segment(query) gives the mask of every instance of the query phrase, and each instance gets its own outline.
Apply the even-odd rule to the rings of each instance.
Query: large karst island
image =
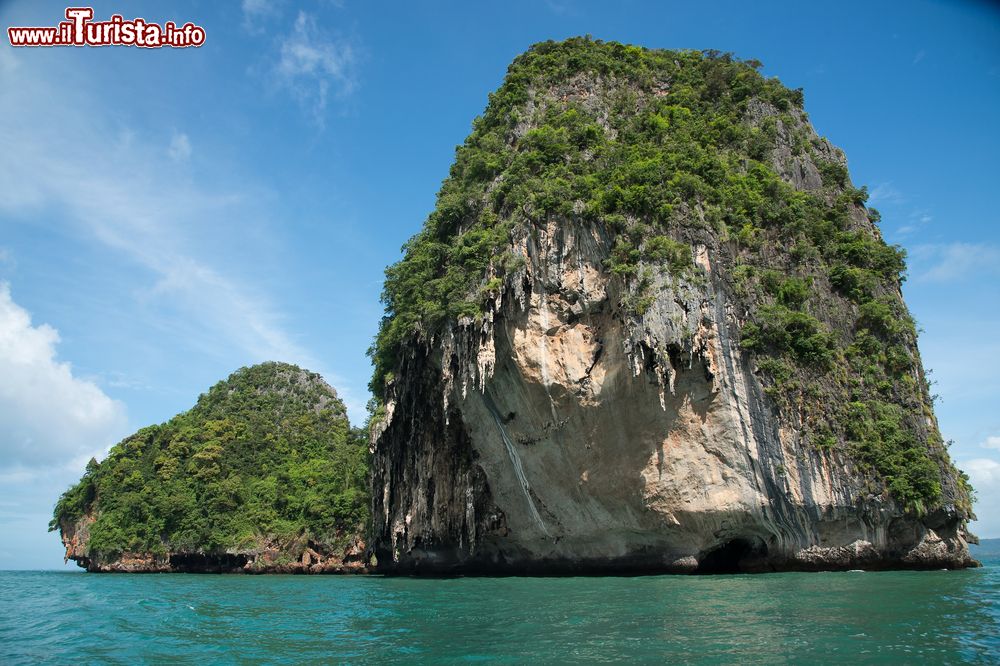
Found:
[[[52,527],[60,530],[69,557],[93,571],[379,572],[400,574],[661,572],[693,573],[896,568],[956,568],[976,565],[968,553],[971,487],[951,462],[939,431],[917,347],[915,326],[902,299],[904,252],[883,242],[866,190],[851,183],[844,154],[815,132],[803,108],[803,94],[759,73],[760,64],[715,52],[668,51],[577,38],[538,44],[516,59],[457,154],[433,212],[386,275],[383,318],[372,352],[374,406],[366,433],[351,430],[336,393],[314,374],[279,363],[243,369],[201,397],[193,410],[127,438],[58,501]]]

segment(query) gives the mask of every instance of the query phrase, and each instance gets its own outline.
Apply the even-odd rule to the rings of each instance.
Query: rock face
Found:
[[[50,529],[59,529],[68,559],[91,572],[341,573],[366,571],[367,468],[364,439],[350,430],[344,408],[335,391],[317,375],[288,364],[268,363],[241,369],[200,397],[197,406],[161,425],[145,428],[116,445],[102,463],[91,460],[83,479],[60,498]]]
[[[517,61],[458,158],[425,233],[410,243],[402,268],[418,254],[429,235],[456,248],[465,236],[499,219],[508,229],[465,291],[469,301],[481,297],[482,309],[412,326],[386,357],[388,372],[375,380],[385,406],[372,432],[372,546],[380,571],[393,573],[700,572],[973,566],[964,529],[970,513],[965,479],[949,463],[929,404],[914,335],[897,332],[892,349],[903,349],[908,362],[877,385],[854,350],[878,327],[865,319],[866,303],[888,303],[905,316],[896,272],[857,298],[836,286],[837,251],[812,240],[815,252],[790,252],[805,237],[794,219],[775,224],[767,211],[751,217],[744,238],[729,217],[733,204],[710,193],[681,194],[654,213],[592,204],[574,188],[579,178],[621,168],[607,157],[629,140],[624,123],[657,112],[667,118],[667,101],[696,115],[713,106],[686,102],[680,90],[687,68],[711,72],[715,60],[740,76],[760,76],[725,56],[648,51],[581,40],[538,46]],[[767,127],[767,148],[748,158],[745,142],[724,149],[735,180],[757,168],[773,177],[782,201],[807,200],[840,214],[830,233],[886,247],[849,180],[824,184],[824,173],[845,169],[842,153],[816,136],[803,112],[793,104],[782,112],[762,83],[733,106],[747,136]],[[535,175],[550,182],[555,168],[570,173],[566,206],[553,212],[532,198],[512,204],[495,193],[512,179],[531,138],[569,109],[598,126],[606,142],[594,148],[571,146]],[[457,221],[443,233],[439,214],[485,144],[499,156]],[[830,357],[813,362],[795,343],[796,322],[813,322]],[[810,290],[802,300],[768,292],[766,268],[801,280]],[[384,332],[401,316],[407,287],[394,285],[391,268]],[[690,254],[667,262],[648,249],[654,234],[663,233]],[[752,340],[780,317],[793,342]],[[879,413],[870,432],[860,430],[850,416],[859,404]],[[635,250],[630,267],[617,271],[623,243]],[[900,462],[920,459],[923,478]],[[886,342],[873,363],[886,368]]]

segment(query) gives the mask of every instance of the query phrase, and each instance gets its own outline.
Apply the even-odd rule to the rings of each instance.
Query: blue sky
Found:
[[[191,406],[199,393],[241,366],[268,359],[292,361],[320,372],[340,391],[355,422],[363,420],[370,369],[365,353],[379,321],[382,271],[428,214],[454,153],[513,57],[537,41],[583,34],[653,47],[717,49],[764,61],[764,72],[806,92],[806,107],[818,131],[846,151],[854,183],[868,185],[888,241],[905,245],[912,259],[904,294],[923,332],[919,342],[926,366],[933,370],[940,422],[954,457],[979,487],[979,535],[1000,538],[1000,236],[996,205],[1000,148],[1000,12],[986,3],[745,3],[641,2],[373,3],[294,0],[166,3],[122,1],[93,3],[98,20],[116,13],[157,21],[196,22],[208,31],[205,47],[185,50],[110,48],[13,49],[0,44],[0,568],[62,568],[59,539],[45,531],[52,504],[89,458],[142,425],[160,422]],[[55,25],[65,4],[18,1],[0,3],[1,25]]]

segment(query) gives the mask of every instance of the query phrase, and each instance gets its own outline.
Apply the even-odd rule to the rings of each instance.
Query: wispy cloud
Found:
[[[575,3],[571,0],[545,0],[545,4],[550,11],[555,14],[560,16],[575,15],[577,12]]]
[[[260,34],[265,31],[263,21],[271,18],[279,13],[278,3],[273,0],[242,0],[241,7],[243,15],[243,27],[252,34]]]
[[[907,222],[903,224],[896,229],[896,234],[902,238],[924,230],[933,220],[932,216],[921,211],[912,211],[909,216]]]
[[[925,58],[926,54],[926,50],[919,50],[915,55],[912,62],[914,65],[918,64]]]
[[[889,182],[876,185],[870,192],[868,201],[870,205],[874,205],[897,204],[906,201],[901,193]]]
[[[276,10],[276,2],[273,0],[242,0],[241,7],[243,12],[247,14],[255,15],[271,13]]]
[[[357,48],[349,39],[332,35],[321,27],[313,16],[300,10],[290,32],[280,38],[278,44],[278,57],[271,70],[278,87],[290,93],[321,127],[324,125],[328,104],[331,98],[344,98],[353,93],[357,85],[356,69],[357,61]]]
[[[169,157],[176,162],[182,162],[188,160],[192,153],[192,149],[189,137],[186,133],[181,133],[175,132],[172,137],[168,152]]]
[[[890,182],[882,182],[870,190],[868,204],[879,208],[882,213],[883,225],[893,222],[899,225],[892,232],[901,239],[914,234],[923,230],[934,221],[932,215],[925,209],[914,207],[907,196]],[[890,230],[889,226],[882,227]]]
[[[221,357],[239,349],[252,360],[277,359],[317,366],[314,359],[285,331],[280,311],[270,303],[261,284],[212,263],[216,253],[206,253],[200,245],[207,226],[242,228],[256,197],[249,191],[217,191],[217,185],[194,182],[167,152],[183,157],[189,154],[190,142],[179,138],[169,151],[159,150],[139,132],[107,125],[100,106],[82,90],[74,90],[60,77],[58,96],[45,76],[22,65],[0,90],[0,113],[5,120],[0,130],[0,211],[19,216],[32,209],[43,209],[54,225],[77,229],[146,270],[152,279],[146,288],[136,287],[143,297],[155,301],[172,325],[182,326],[183,341],[216,350]],[[48,100],[58,97],[65,103],[31,107],[24,100]]]
[[[996,449],[1000,450],[1000,435],[995,436],[988,436],[981,445],[982,447]]]
[[[117,371],[104,373],[101,379],[102,383],[107,386],[112,388],[136,391],[152,391],[156,388],[144,381],[128,376],[124,373]]]
[[[1000,270],[1000,247],[987,243],[971,243],[955,242],[944,244],[929,244],[917,245],[910,250],[912,279],[917,282],[936,282],[941,283],[956,282],[972,277],[981,278],[985,276],[997,275]]]

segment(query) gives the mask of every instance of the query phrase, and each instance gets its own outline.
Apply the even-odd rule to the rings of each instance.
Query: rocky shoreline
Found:
[[[73,523],[60,525],[61,537],[65,551],[64,562],[73,561],[79,566],[92,573],[217,573],[240,574],[357,574],[372,573],[366,542],[359,538],[352,538],[344,548],[334,548],[312,542],[294,544],[290,547],[283,547],[272,540],[266,540],[253,549],[212,553],[178,551],[161,553],[125,552],[109,558],[95,558],[88,553],[87,545],[92,517],[88,515]]]
[[[374,573],[361,555],[349,554],[343,557],[332,555],[324,555],[308,548],[299,559],[291,559],[277,551],[266,551],[262,553],[225,553],[213,554],[176,552],[159,555],[147,553],[124,553],[111,560],[94,560],[85,556],[66,557],[67,561],[72,560],[90,573],[214,573],[237,574],[361,574]]]
[[[391,561],[380,567],[363,541],[356,540],[340,553],[320,552],[308,545],[294,558],[276,547],[256,551],[207,554],[178,552],[162,554],[124,553],[112,559],[94,560],[77,550],[78,541],[71,535],[64,536],[65,558],[92,573],[203,573],[265,575],[270,574],[398,575],[465,576],[516,575],[531,576],[701,574],[840,571],[855,570],[932,570],[974,568],[982,565],[969,555],[965,535],[954,533],[943,536],[928,528],[917,546],[904,551],[880,552],[872,543],[859,540],[847,545],[827,548],[812,546],[786,556],[767,556],[764,543],[740,539],[730,541],[718,548],[703,554],[671,557],[655,552],[637,552],[621,558],[536,558],[499,555],[487,560],[437,553],[431,558],[412,558],[403,563]]]

